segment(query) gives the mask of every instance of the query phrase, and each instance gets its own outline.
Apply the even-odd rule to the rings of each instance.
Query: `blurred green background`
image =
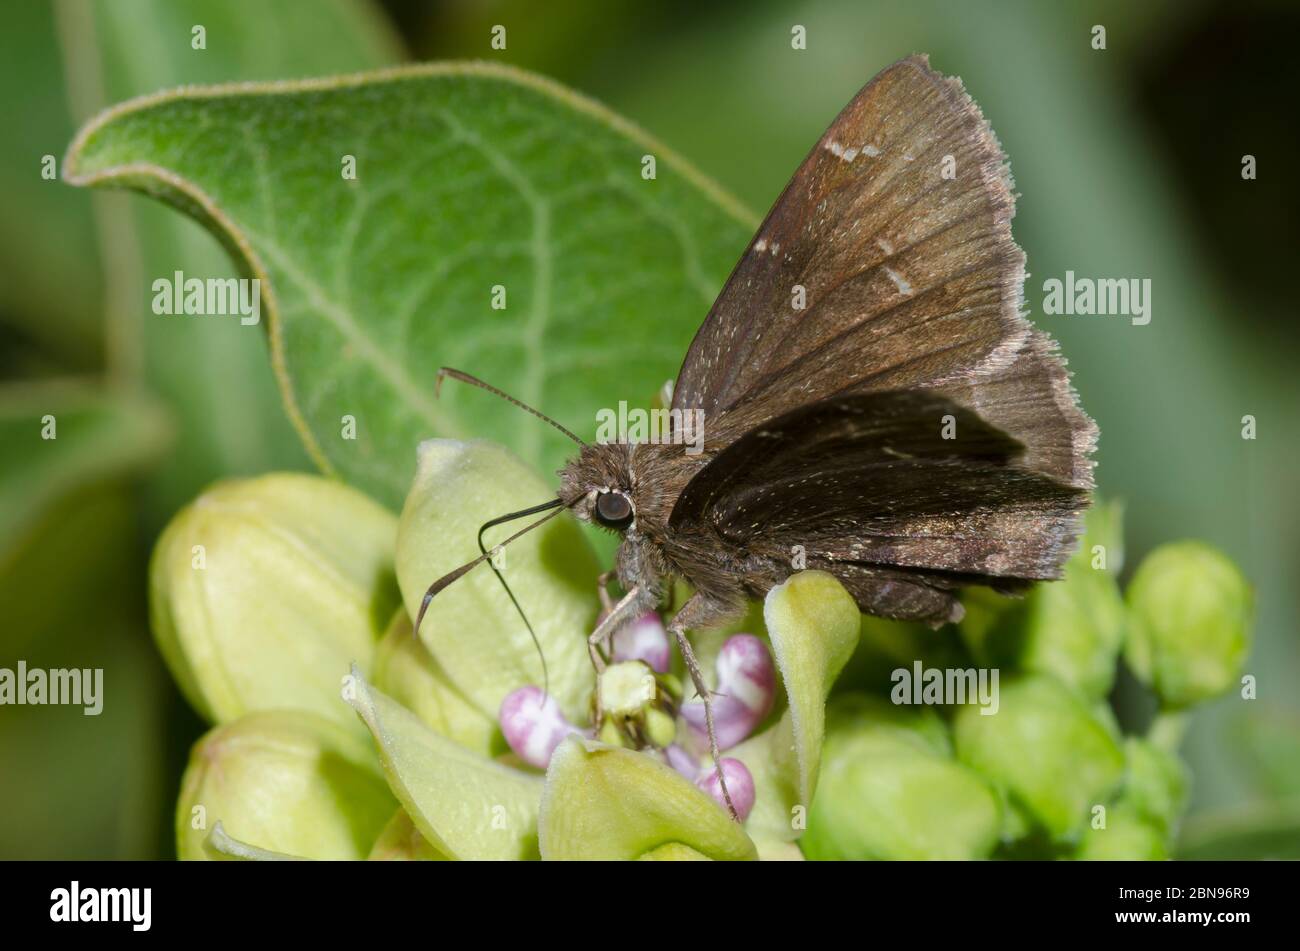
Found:
[[[320,75],[400,61],[496,56],[589,93],[663,140],[759,213],[765,210],[834,115],[875,71],[912,51],[928,52],[939,71],[961,76],[1002,139],[1022,195],[1014,231],[1030,257],[1026,293],[1033,317],[1063,344],[1085,407],[1101,427],[1098,475],[1103,495],[1126,500],[1127,565],[1164,540],[1205,538],[1232,556],[1258,589],[1257,643],[1247,670],[1258,677],[1260,699],[1249,705],[1231,697],[1198,709],[1184,751],[1195,774],[1189,830],[1231,829],[1245,855],[1250,837],[1300,836],[1300,644],[1299,378],[1294,367],[1300,335],[1287,285],[1300,213],[1300,182],[1295,178],[1297,75],[1288,65],[1300,23],[1295,4],[1187,2],[737,2],[701,3],[624,0],[406,2],[44,0],[9,5],[0,39],[4,136],[0,165],[0,557],[0,667],[104,667],[107,701],[101,717],[84,717],[78,707],[0,707],[0,858],[147,858],[172,856],[171,811],[186,753],[203,726],[180,699],[152,645],[146,623],[145,570],[152,541],[173,512],[215,477],[310,466],[281,408],[262,340],[228,322],[160,321],[149,313],[148,283],[157,275],[234,276],[234,266],[208,234],[182,216],[137,196],[76,190],[40,176],[43,155],[61,158],[78,125],[109,103],[182,83]],[[1123,319],[1042,317],[1042,281],[1070,269],[1080,275],[1152,279],[1153,321],[1143,328]],[[59,449],[33,453],[31,433],[44,412],[59,414]],[[191,23],[223,38],[202,56],[188,56]],[[488,39],[494,23],[508,26],[509,50],[493,54]],[[790,51],[791,25],[807,27],[808,51]],[[1258,180],[1242,181],[1242,155],[1257,156]],[[1240,438],[1244,414],[1257,417],[1258,439]],[[1106,26],[1107,49],[1090,47],[1093,25]]]

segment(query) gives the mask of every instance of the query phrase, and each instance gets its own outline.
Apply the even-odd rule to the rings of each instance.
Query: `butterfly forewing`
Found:
[[[1092,423],[1080,410],[1053,342],[1023,318],[1024,255],[1010,236],[1014,202],[1006,161],[991,130],[958,81],[942,77],[919,55],[885,69],[856,96],[817,143],[761,226],[689,349],[674,390],[673,408],[703,410],[707,465],[692,478],[672,512],[672,525],[703,522],[748,553],[800,545],[832,564],[865,610],[897,617],[949,618],[957,611],[950,592],[960,582],[977,581],[1010,590],[1029,580],[1056,577],[1075,540],[1091,477]],[[946,421],[956,426],[957,442],[941,445]],[[848,400],[866,394],[885,395],[885,403]],[[976,450],[1001,445],[994,458]],[[929,395],[911,402],[902,391]]]
[[[995,137],[959,82],[931,71],[924,57],[910,57],[882,71],[845,108],[810,153],[758,231],[690,347],[676,384],[674,407],[703,409],[714,448],[788,409],[838,394],[948,385],[968,397],[970,387],[1014,364],[1022,353],[1032,357],[1047,390],[1064,389],[1068,408],[1046,400],[1029,433],[1018,432],[1014,411],[1002,421],[995,406],[984,413],[1029,445],[1032,459],[1037,439],[1058,437],[1073,445],[1072,431],[1091,431],[1091,424],[1074,407],[1068,384],[1050,385],[1060,365],[1048,350],[1030,355],[1031,325],[1021,316],[1024,257],[1010,235],[1014,203],[1005,159]]]

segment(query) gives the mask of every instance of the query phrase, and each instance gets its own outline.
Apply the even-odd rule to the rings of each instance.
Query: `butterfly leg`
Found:
[[[670,628],[679,646],[697,693],[702,698],[711,756],[725,803],[733,820],[740,821],[726,785],[714,723],[712,700],[712,694],[705,683],[701,669],[683,629],[675,619]]]
[[[616,576],[616,571],[611,570],[603,572],[598,576],[597,583],[597,592],[602,608],[600,618],[602,619],[613,611],[613,602],[610,596],[608,589],[609,582]]]

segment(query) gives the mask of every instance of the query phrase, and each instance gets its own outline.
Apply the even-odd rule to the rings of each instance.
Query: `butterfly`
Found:
[[[704,704],[711,756],[720,763],[709,693],[686,632],[722,624],[805,566],[834,574],[866,614],[939,624],[961,620],[960,589],[977,584],[1010,595],[1059,576],[1074,548],[1090,495],[1096,427],[1080,408],[1054,341],[1024,317],[1025,256],[1012,238],[1013,186],[1000,144],[959,80],[940,75],[918,54],[883,69],[845,107],[799,167],[736,266],[689,348],[672,389],[670,440],[587,444],[559,424],[468,374],[445,368],[439,373],[487,388],[554,424],[581,447],[562,471],[556,499],[487,524],[552,510],[503,544],[564,511],[622,535],[614,573],[624,593],[612,604],[603,578],[598,586],[607,610],[587,641],[593,664],[603,670],[606,646],[620,626],[661,605],[673,579],[687,581],[694,592],[668,623]],[[433,583],[421,608],[440,590],[490,555],[485,555]]]

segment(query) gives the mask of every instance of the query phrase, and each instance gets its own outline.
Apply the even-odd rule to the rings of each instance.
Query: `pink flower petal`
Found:
[[[755,785],[751,774],[742,761],[732,758],[723,758],[720,762],[722,773],[725,778],[727,790],[740,820],[744,821],[752,811],[756,797]],[[717,770],[709,766],[694,783],[706,792],[725,809],[726,804]]]
[[[668,634],[660,616],[653,612],[649,612],[615,632],[613,639],[613,662],[636,660],[645,661],[656,673],[665,673],[669,669],[670,657],[670,644]]]
[[[499,721],[506,741],[517,756],[528,764],[540,769],[546,769],[555,750],[568,735],[582,732],[565,718],[554,698],[546,694],[537,686],[525,686],[510,693],[502,702],[499,713]]]
[[[697,759],[683,747],[679,744],[673,743],[663,751],[668,765],[692,782],[696,781],[701,773],[701,768]]]
[[[770,711],[774,702],[776,683],[774,665],[766,644],[758,637],[748,634],[736,634],[727,640],[719,653],[715,667],[717,688],[712,702],[719,749],[729,749],[747,738]],[[681,713],[699,739],[707,743],[706,719],[702,699],[683,703]]]

